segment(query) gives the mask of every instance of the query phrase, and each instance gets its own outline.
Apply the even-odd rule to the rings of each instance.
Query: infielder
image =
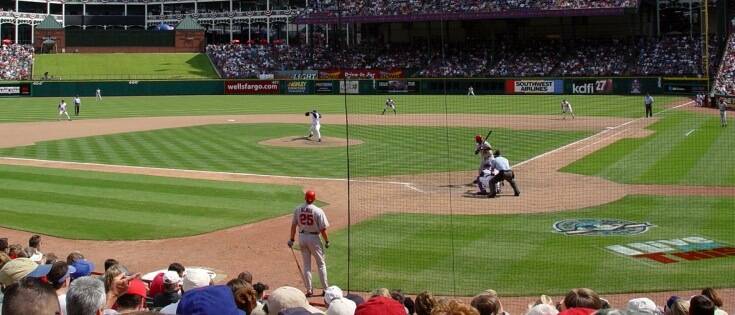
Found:
[[[467,96],[475,96],[474,88],[471,86],[469,86]]]
[[[74,97],[73,100],[75,112],[75,116],[78,116],[80,112],[81,101],[78,95]]]
[[[71,121],[71,119],[67,112],[67,105],[63,99],[62,99],[60,103],[58,105],[58,110],[59,112],[57,117],[57,121],[64,115],[66,116],[67,120]]]
[[[98,87],[96,90],[96,99],[97,101],[101,101],[102,100],[101,91]]]
[[[652,106],[654,102],[654,98],[647,93],[645,97],[644,98],[645,113],[645,117],[652,117]]]
[[[568,114],[572,114],[571,115],[574,120],[575,117],[572,106],[568,100],[564,99],[561,102],[561,108],[563,119],[566,119],[566,115]]]
[[[394,99],[388,98],[385,103],[385,107],[382,113],[383,116],[388,108],[392,109],[395,115],[397,115],[396,106]]]
[[[290,232],[290,238],[287,244],[291,249],[295,241],[295,236],[297,228],[299,229],[299,245],[303,260],[303,278],[307,292],[306,293],[307,297],[313,296],[313,291],[311,269],[311,256],[313,255],[316,261],[321,282],[323,289],[328,289],[327,272],[322,243],[319,234],[325,240],[324,247],[329,249],[329,241],[327,230],[329,224],[326,216],[323,210],[313,204],[316,199],[316,193],[308,190],[305,194],[305,203],[297,207],[294,212]]]
[[[719,108],[721,123],[721,127],[726,127],[727,125],[727,111],[726,113],[727,108],[726,103],[724,100],[725,99],[720,99],[719,102]]]
[[[311,112],[307,112],[306,111],[305,116],[311,116],[311,126],[307,138],[311,139],[313,137],[312,136],[316,135],[317,141],[321,142],[320,124],[320,120],[322,116],[321,114],[316,111],[318,110],[312,110]]]

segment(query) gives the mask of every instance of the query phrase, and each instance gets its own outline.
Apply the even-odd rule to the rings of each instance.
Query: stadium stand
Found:
[[[735,36],[731,35],[730,34],[721,63],[721,66],[717,75],[715,83],[715,92],[720,95],[735,96]]]
[[[33,47],[26,45],[10,44],[12,45],[3,45],[0,48],[0,80],[22,80],[29,79],[32,73],[33,57]]]
[[[305,14],[328,15],[333,15],[340,10],[344,16],[359,16],[414,15],[444,13],[465,13],[498,12],[518,10],[558,10],[581,9],[614,8],[632,7],[637,5],[637,1],[631,0],[607,0],[603,1],[583,0],[572,1],[568,0],[561,1],[547,0],[538,1],[528,0],[503,0],[489,1],[469,0],[461,1],[439,0],[424,0],[402,1],[380,0],[376,1],[354,0],[342,1],[329,0],[325,1],[311,1]]]
[[[279,70],[347,68],[387,69],[399,68],[406,69],[408,74],[418,77],[512,77],[535,76],[608,76],[635,75],[652,76],[656,75],[701,76],[701,39],[685,36],[669,36],[661,39],[647,38],[626,41],[620,40],[582,40],[567,42],[551,40],[540,40],[521,42],[510,40],[500,41],[495,50],[479,45],[472,47],[453,47],[445,51],[446,59],[442,60],[440,52],[429,50],[425,47],[399,46],[395,45],[389,48],[375,48],[382,46],[367,42],[344,50],[330,49],[324,46],[315,45],[302,47],[298,46],[249,44],[245,45],[208,45],[207,52],[227,78],[255,78],[260,74]],[[717,64],[716,50],[717,44],[712,42],[710,60],[713,67]]]
[[[457,299],[444,299],[425,291],[413,298],[397,290],[379,288],[363,296],[355,294],[344,294],[340,288],[333,286],[325,290],[323,301],[310,302],[302,291],[292,287],[279,287],[264,296],[268,286],[260,282],[253,283],[253,275],[246,271],[222,285],[215,285],[208,273],[201,269],[182,270],[183,266],[173,262],[167,270],[157,275],[151,283],[145,283],[136,277],[137,272],[128,269],[117,259],[106,259],[102,273],[94,273],[94,263],[87,260],[81,252],[76,251],[63,258],[57,258],[55,254],[41,252],[39,235],[34,235],[28,242],[37,244],[32,253],[25,250],[10,253],[9,248],[23,247],[19,244],[8,245],[7,239],[0,237],[0,286],[3,290],[0,299],[1,314],[87,314],[90,310],[113,314],[144,312],[140,314],[313,314],[360,315],[364,314],[427,315],[459,314],[472,315],[487,315],[510,314],[503,308],[502,293],[490,289],[480,292],[467,303]],[[673,296],[664,301],[654,301],[644,296],[633,298],[623,305],[613,305],[592,290],[584,288],[574,288],[557,302],[546,295],[529,299],[526,315],[599,315],[622,314],[671,315],[727,315],[726,309],[722,311],[723,301],[716,289],[704,288],[700,294],[689,298]],[[152,297],[150,289],[158,281],[162,289]],[[167,300],[170,304],[154,307],[154,301]]]

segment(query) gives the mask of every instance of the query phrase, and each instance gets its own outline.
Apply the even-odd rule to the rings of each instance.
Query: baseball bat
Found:
[[[490,130],[486,136],[484,140],[485,141],[487,141],[490,135],[492,134],[493,130]]]
[[[300,275],[301,276],[303,281],[305,281],[304,277],[304,273],[301,266],[300,265],[296,256],[295,253],[294,249],[291,247],[292,256],[298,268]]]

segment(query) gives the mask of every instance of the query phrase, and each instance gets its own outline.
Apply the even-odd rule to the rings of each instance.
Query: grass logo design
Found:
[[[594,219],[584,218],[582,219],[569,219],[558,221],[553,224],[554,231],[568,235],[599,236],[610,236],[635,235],[644,233],[655,226],[648,222],[638,222],[616,219]]]

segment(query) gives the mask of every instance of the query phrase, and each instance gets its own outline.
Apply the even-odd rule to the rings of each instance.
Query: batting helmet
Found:
[[[305,193],[305,201],[308,203],[313,203],[316,199],[316,193],[313,191],[310,190]]]
[[[483,140],[482,136],[480,135],[476,135],[475,137],[475,141],[478,143],[482,142]]]

